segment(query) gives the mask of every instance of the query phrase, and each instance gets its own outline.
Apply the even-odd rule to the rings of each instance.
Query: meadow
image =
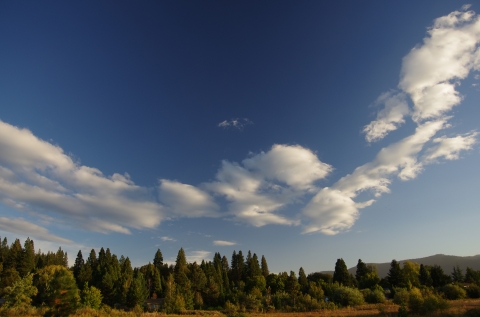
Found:
[[[224,313],[219,311],[204,311],[206,310],[185,311],[180,314],[168,314],[169,317],[185,316],[200,317],[353,317],[357,316],[368,317],[380,316],[391,317],[398,316],[399,306],[390,301],[388,301],[383,304],[367,304],[354,307],[348,307],[335,309],[321,310],[314,312],[239,312],[233,315]],[[111,309],[106,306],[101,309],[97,310],[86,308],[80,309],[69,316],[74,317],[153,317],[168,316],[163,312],[145,312],[140,309],[134,309],[130,311]],[[475,317],[480,316],[480,299],[466,299],[460,300],[448,301],[449,305],[447,309],[435,313],[428,316],[447,317],[462,317],[460,316]],[[0,316],[17,317],[39,317],[44,316],[46,311],[41,308],[36,308],[32,307],[26,310],[18,309],[0,309]],[[408,316],[418,316],[409,313]]]

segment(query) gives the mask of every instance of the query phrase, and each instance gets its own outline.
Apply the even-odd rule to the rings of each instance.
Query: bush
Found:
[[[469,298],[474,298],[472,299],[480,298],[480,286],[479,286],[475,284],[471,284],[466,290],[467,294]]]
[[[441,298],[434,295],[428,295],[424,300],[424,301],[421,313],[426,315],[430,315],[439,310],[444,310],[449,307],[448,306],[448,302],[444,299]]]
[[[409,301],[409,293],[407,289],[405,288],[395,288],[394,293],[395,293],[393,301],[394,303],[399,305],[403,305],[407,306]]]
[[[346,287],[341,286],[335,290],[333,298],[333,301],[343,306],[353,306],[360,305],[364,303],[364,299],[362,293],[357,289]]]
[[[457,285],[452,284],[448,284],[448,285],[443,286],[440,290],[445,296],[447,299],[452,300],[464,299],[467,295],[466,291],[461,287]]]
[[[367,303],[384,303],[386,299],[383,291],[378,289],[374,289],[376,290],[370,290],[365,299]]]
[[[396,293],[395,295],[394,302],[402,306],[407,306],[410,312],[414,314],[426,315],[430,315],[440,310],[445,310],[448,306],[448,302],[444,299],[440,297],[433,294],[430,289],[425,289],[421,290],[417,288],[412,288],[409,292],[405,289],[396,289]]]
[[[424,297],[419,289],[415,288],[409,292],[408,297],[408,307],[410,311],[417,314],[422,312],[423,310],[424,301]]]

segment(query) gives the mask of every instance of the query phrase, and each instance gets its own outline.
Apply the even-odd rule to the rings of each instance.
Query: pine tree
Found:
[[[83,284],[80,284],[79,277],[82,269],[85,264],[81,250],[79,250],[78,254],[77,252],[77,257],[74,264],[73,271],[74,276],[78,285],[82,287],[83,287]]]
[[[9,248],[8,243],[8,241],[6,237],[4,237],[0,246],[0,262],[5,263],[8,257]]]
[[[307,279],[307,277],[303,268],[304,267],[300,267],[299,271],[299,275],[298,280],[300,286],[300,290],[304,293],[308,292],[308,289],[309,283]]]
[[[357,267],[355,277],[358,282],[369,273],[369,270],[366,264],[360,259],[359,258],[357,265]]]
[[[22,259],[23,248],[22,247],[19,239],[16,239],[12,244],[10,247],[6,260],[4,263],[4,269],[8,269],[10,268],[14,269],[18,272],[21,265]]]
[[[127,305],[130,307],[134,307],[137,305],[141,305],[148,296],[148,291],[143,274],[137,270],[134,274],[133,279],[128,289],[127,296]]]
[[[17,265],[20,276],[24,277],[25,276],[34,270],[35,266],[35,256],[34,241],[29,238],[27,238],[24,243],[24,248],[22,251],[21,260],[19,264]]]
[[[161,249],[157,249],[157,250],[154,257],[153,264],[156,267],[159,272],[161,272],[163,265],[163,256],[160,250]]]
[[[421,285],[428,286],[432,286],[432,281],[429,270],[429,266],[425,266],[422,264],[420,265],[419,276],[419,281]]]
[[[182,295],[177,292],[177,286],[174,278],[172,274],[170,274],[166,282],[166,286],[164,304],[164,308],[167,313],[179,313],[185,309],[185,301]]]
[[[474,283],[478,285],[480,285],[480,271],[476,271],[473,269],[467,266],[465,277],[465,281],[468,283]]]
[[[453,266],[453,271],[451,275],[454,282],[459,283],[463,282],[465,280],[465,276],[464,276],[463,272],[457,264],[454,268]]]
[[[404,287],[404,280],[402,275],[402,271],[400,267],[400,265],[395,259],[391,261],[390,268],[387,276],[387,280],[389,284],[393,287]]]
[[[100,290],[93,286],[88,286],[88,284],[89,283],[85,284],[82,292],[81,293],[81,305],[82,307],[86,307],[94,309],[99,309],[101,305],[103,297]]]
[[[296,300],[299,294],[300,289],[300,285],[296,276],[294,272],[290,270],[290,274],[286,281],[285,286],[285,290],[290,296],[293,302],[293,303],[294,308],[296,304]]]
[[[433,265],[430,270],[430,274],[432,281],[432,285],[434,288],[441,287],[451,282],[450,277],[451,276],[446,275],[443,270],[439,265]]]
[[[59,246],[59,248],[55,254],[54,257],[54,265],[61,265],[67,268],[68,266],[68,257],[67,252],[64,252]]]
[[[346,265],[342,257],[341,259],[337,259],[337,261],[335,265],[335,269],[333,277],[333,281],[345,286],[351,286],[351,278]]]
[[[184,287],[188,279],[188,277],[189,271],[185,254],[185,253],[182,247],[177,254],[176,263],[174,268],[175,276],[175,282],[182,287]]]
[[[264,256],[262,254],[261,263],[261,270],[262,274],[266,279],[269,274],[270,274],[269,271],[267,262]]]

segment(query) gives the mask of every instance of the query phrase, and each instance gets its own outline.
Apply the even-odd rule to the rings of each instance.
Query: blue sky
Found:
[[[477,6],[457,1],[422,1],[414,5],[400,1],[302,1],[225,2],[169,1],[140,3],[104,1],[26,3],[13,1],[0,3],[0,235],[9,239],[32,237],[41,251],[66,249],[72,262],[80,248],[85,254],[92,248],[109,247],[114,254],[129,256],[135,266],[151,262],[158,247],[170,262],[183,246],[190,261],[211,260],[215,251],[230,258],[234,249],[265,255],[272,272],[304,269],[308,272],[332,269],[337,258],[343,257],[350,267],[360,258],[367,262],[386,262],[435,254],[478,255],[480,187],[478,132],[480,125],[480,21]]]

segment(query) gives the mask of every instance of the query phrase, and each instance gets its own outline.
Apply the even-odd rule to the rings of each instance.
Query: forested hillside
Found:
[[[216,309],[229,312],[246,311],[313,311],[338,307],[359,305],[365,303],[383,303],[387,296],[401,302],[405,296],[399,294],[410,293],[425,299],[436,298],[440,309],[442,300],[469,297],[480,298],[480,271],[467,267],[465,271],[458,266],[452,267],[452,272],[445,272],[440,265],[425,265],[407,261],[402,264],[394,260],[390,264],[387,276],[381,279],[375,266],[366,264],[360,259],[353,274],[348,271],[343,259],[336,260],[334,274],[315,272],[307,275],[302,268],[276,274],[269,272],[266,258],[250,252],[234,251],[230,258],[216,252],[212,261],[197,263],[187,263],[184,249],[179,249],[175,265],[165,264],[160,248],[152,256],[152,261],[134,269],[129,258],[111,253],[110,249],[101,248],[98,253],[92,249],[86,258],[79,250],[73,266],[69,268],[67,255],[61,248],[55,253],[35,252],[34,243],[30,238],[25,241],[23,247],[17,238],[10,246],[4,237],[0,249],[0,296],[6,299],[4,307],[34,306],[47,307],[57,314],[66,314],[80,307],[89,307],[97,309],[102,305],[124,309],[144,306],[146,299],[162,298],[160,310],[170,313],[196,309]],[[468,283],[469,287],[466,293],[461,283]],[[418,305],[410,309],[423,309]]]
[[[446,272],[450,272],[453,267],[457,266],[461,269],[465,271],[467,267],[471,268],[475,270],[480,270],[480,255],[470,256],[456,256],[450,255],[439,254],[435,255],[421,258],[402,260],[397,261],[403,265],[404,262],[414,262],[420,264],[432,266],[435,265],[439,265]],[[379,277],[383,278],[387,276],[390,268],[390,263],[368,263],[366,264],[371,265],[376,266]],[[355,266],[348,269],[351,274],[355,274],[357,268]],[[323,273],[333,274],[333,271],[323,271]]]

